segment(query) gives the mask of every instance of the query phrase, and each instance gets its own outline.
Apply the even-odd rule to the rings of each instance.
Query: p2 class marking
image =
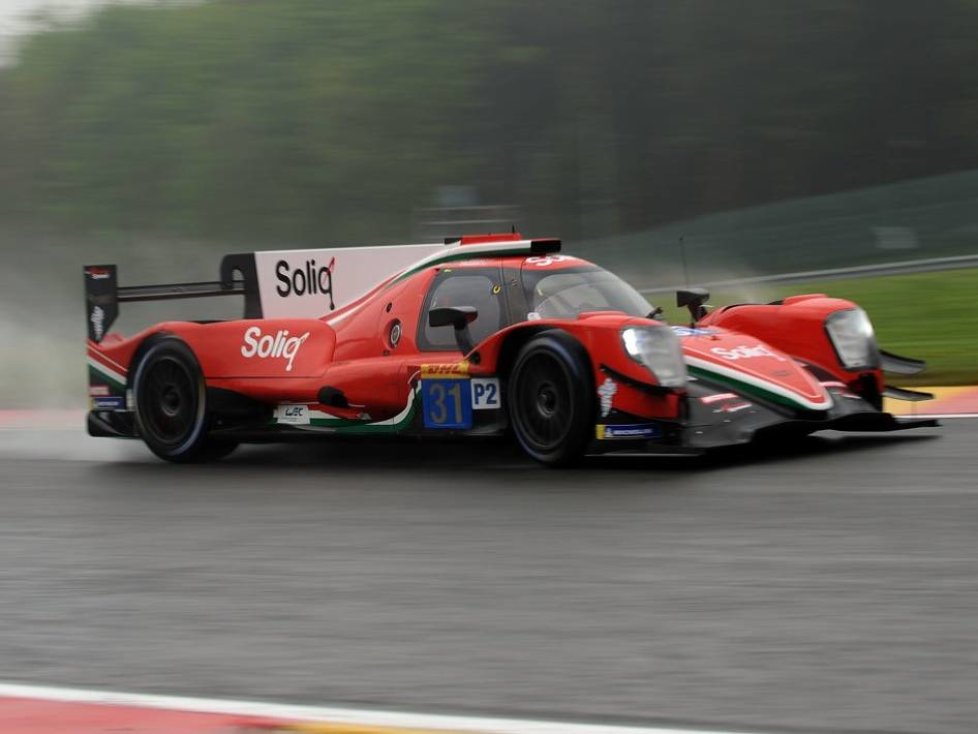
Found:
[[[477,410],[498,409],[501,407],[500,392],[500,384],[498,378],[471,378],[472,409]]]

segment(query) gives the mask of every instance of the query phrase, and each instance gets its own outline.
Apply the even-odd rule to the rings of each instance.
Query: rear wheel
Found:
[[[136,410],[136,424],[145,443],[157,456],[172,462],[187,462],[220,457],[214,454],[227,455],[234,446],[222,453],[217,444],[209,444],[207,435],[208,423],[205,383],[201,369],[191,349],[178,338],[168,337],[159,340],[150,346],[139,361],[132,384]]]
[[[565,332],[548,332],[533,338],[521,349],[510,374],[507,391],[507,402],[514,434],[522,447],[532,458],[551,466],[567,466],[581,459],[593,431],[594,413],[593,381],[586,352],[578,341]]]

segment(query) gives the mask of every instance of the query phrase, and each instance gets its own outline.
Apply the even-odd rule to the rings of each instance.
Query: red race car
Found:
[[[672,327],[656,319],[659,311],[623,280],[598,266],[561,253],[559,239],[525,239],[516,233],[460,237],[441,244],[262,252],[224,256],[216,282],[119,287],[114,265],[84,267],[88,319],[89,433],[94,436],[140,437],[158,457],[177,462],[220,458],[243,442],[338,434],[513,436],[529,456],[548,465],[568,465],[587,454],[617,451],[657,453],[690,452],[746,442],[770,432],[805,434],[824,429],[878,431],[936,424],[927,420],[901,421],[882,411],[884,393],[912,400],[928,396],[885,387],[883,369],[905,374],[923,369],[923,363],[880,352],[868,316],[852,302],[808,294],[765,305],[735,305],[707,312],[705,290],[679,291],[677,304],[691,309],[691,324]],[[161,323],[127,338],[109,331],[122,302],[212,296],[243,296],[244,318],[217,322],[173,321]]]

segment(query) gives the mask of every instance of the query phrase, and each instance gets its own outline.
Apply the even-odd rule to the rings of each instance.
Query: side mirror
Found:
[[[458,307],[437,307],[430,310],[428,316],[428,325],[434,328],[451,325],[456,329],[464,329],[479,316],[476,308],[471,306],[462,306]]]
[[[428,315],[428,325],[433,328],[448,326],[453,326],[455,337],[458,347],[463,354],[468,354],[474,347],[468,327],[478,316],[478,310],[471,306],[461,306],[457,307],[438,307],[430,309]]]
[[[710,294],[706,289],[700,288],[691,288],[683,290],[678,290],[676,294],[676,301],[677,307],[688,307],[694,323],[705,316],[707,312],[704,305],[709,298]]]

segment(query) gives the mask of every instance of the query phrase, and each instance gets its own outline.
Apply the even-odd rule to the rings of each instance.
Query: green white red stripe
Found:
[[[299,429],[312,431],[321,430],[332,432],[351,434],[366,433],[395,433],[411,423],[417,411],[420,395],[417,388],[412,392],[404,409],[392,418],[380,421],[359,420],[340,417],[314,408],[308,404],[279,404],[274,422],[279,425],[288,425]],[[278,417],[279,410],[290,407],[305,407],[306,413],[301,422],[283,420]]]
[[[790,407],[799,407],[807,410],[826,411],[833,405],[832,396],[820,385],[812,380],[813,392],[811,396],[802,395],[796,391],[775,382],[739,369],[735,369],[706,360],[692,356],[687,353],[684,358],[692,375],[708,379],[712,379],[751,395]]]
[[[340,309],[325,320],[330,326],[334,326],[360,310],[375,293],[393,286],[415,273],[428,267],[463,260],[477,259],[481,255],[490,255],[495,257],[510,256],[528,256],[532,254],[532,240],[519,240],[515,241],[449,246],[445,251],[432,254],[418,261],[374,288],[359,298]]]
[[[121,365],[97,350],[89,347],[87,357],[87,361],[92,379],[102,381],[119,390],[124,390],[127,383],[127,370]]]

